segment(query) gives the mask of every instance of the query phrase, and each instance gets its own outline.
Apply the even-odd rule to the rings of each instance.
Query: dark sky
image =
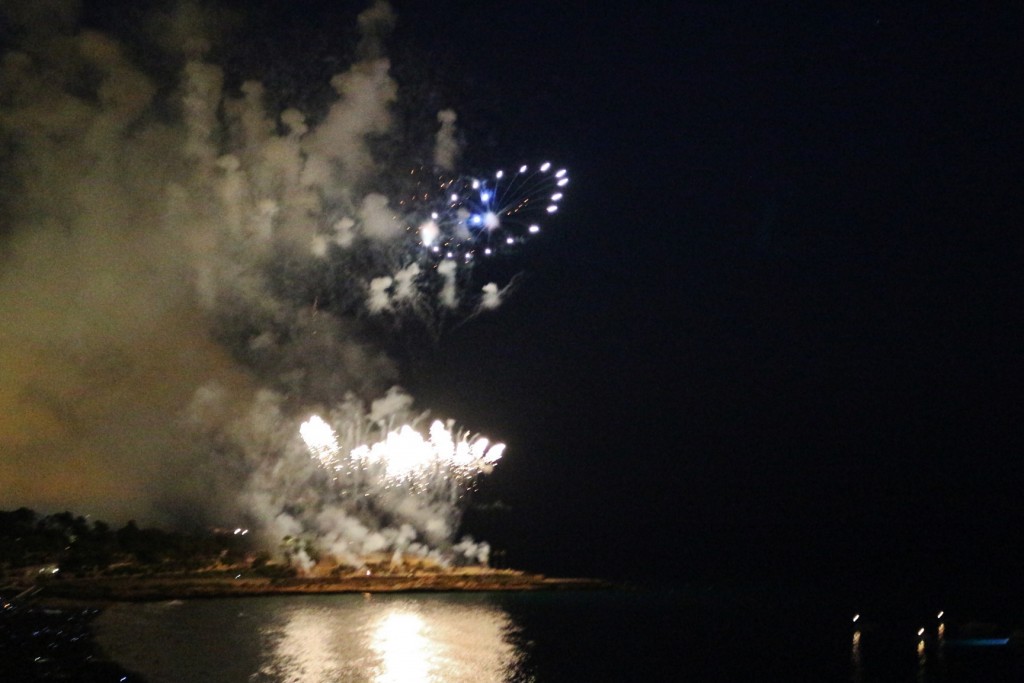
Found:
[[[942,586],[954,575],[1008,587],[1021,573],[1024,473],[1020,460],[1022,425],[1020,107],[1022,13],[1017,8],[938,10],[926,3],[838,9],[734,3],[479,3],[393,2],[399,22],[389,50],[398,82],[421,84],[404,94],[431,110],[450,105],[458,111],[467,164],[486,168],[546,157],[570,168],[573,181],[556,222],[518,258],[527,275],[500,312],[457,327],[433,351],[406,354],[402,381],[422,403],[510,444],[498,472],[483,482],[466,524],[506,553],[509,564],[548,572],[719,581],[810,579],[846,589],[868,580],[896,591]],[[241,38],[218,48],[224,61],[293,96],[319,86],[347,62],[356,7],[324,2],[239,3]],[[106,5],[90,9],[96,24],[124,28],[126,19]]]
[[[498,154],[545,148],[573,169],[574,184],[557,227],[528,259],[531,276],[501,316],[457,330],[422,376],[423,385],[508,437],[514,451],[485,489],[514,508],[499,525],[511,559],[567,571],[654,571],[660,576],[814,576],[848,586],[867,577],[900,589],[909,581],[939,586],[952,575],[1019,577],[1022,529],[1020,275],[1017,98],[1022,66],[1016,42],[1023,22],[1019,12],[937,12],[921,3],[894,9],[807,10],[665,3],[587,12],[546,6],[456,13],[443,5],[415,19],[467,68],[450,76],[500,84],[496,109]]]

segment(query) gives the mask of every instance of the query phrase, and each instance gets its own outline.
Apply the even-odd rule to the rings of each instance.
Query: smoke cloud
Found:
[[[459,507],[454,498],[416,496],[400,487],[376,491],[372,506],[351,504],[299,438],[298,425],[313,413],[325,415],[336,429],[349,425],[348,442],[384,434],[401,420],[417,419],[411,397],[395,388],[397,366],[372,342],[376,315],[403,313],[428,318],[468,305],[470,311],[497,307],[504,292],[492,283],[469,298],[460,293],[462,265],[421,259],[407,248],[410,224],[391,196],[397,171],[380,161],[374,142],[394,133],[397,90],[383,48],[395,18],[387,2],[376,2],[357,18],[361,34],[354,64],[329,80],[336,97],[314,121],[299,109],[268,110],[265,88],[254,80],[230,89],[225,71],[207,59],[209,20],[193,4],[153,21],[153,49],[180,66],[171,84],[134,64],[124,44],[95,31],[79,29],[75,1],[15,2],[0,4],[16,43],[0,60],[0,507],[67,508],[115,521],[247,523],[274,549],[285,535],[293,539],[289,554],[301,565],[322,552],[353,563],[370,552],[441,554],[486,562],[488,549],[467,539],[453,546]],[[438,167],[451,168],[457,157],[453,111],[428,113],[442,124],[435,140],[423,141]]]
[[[436,138],[434,153],[434,165],[442,169],[449,170],[454,170],[459,148],[456,139],[456,131],[455,124],[457,116],[453,110],[447,109],[438,113],[437,118],[440,125]]]

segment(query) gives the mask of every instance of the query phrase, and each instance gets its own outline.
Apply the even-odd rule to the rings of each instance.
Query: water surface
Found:
[[[923,641],[917,635],[918,622],[899,623],[852,624],[848,613],[825,601],[778,601],[750,596],[709,595],[697,590],[598,591],[278,596],[114,605],[94,622],[98,643],[113,660],[153,682],[299,683],[337,681],[425,683],[459,681],[714,681],[756,680],[951,683],[955,681],[1024,681],[1024,657],[1013,648],[988,648],[984,651],[943,650],[930,630]]]
[[[372,681],[377,682],[526,680],[522,650],[516,643],[518,628],[506,611],[485,596],[469,594],[415,596],[377,595],[290,596],[207,600],[115,605],[96,621],[97,640],[109,656],[152,681],[232,681],[271,682]]]

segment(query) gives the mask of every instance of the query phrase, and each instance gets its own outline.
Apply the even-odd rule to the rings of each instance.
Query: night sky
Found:
[[[949,590],[950,577],[997,583],[1019,577],[1022,529],[1020,275],[1017,101],[1020,13],[935,12],[920,3],[897,10],[761,9],[664,3],[588,13],[559,8],[472,14],[432,13],[435,32],[487,38],[457,44],[466,78],[497,79],[512,152],[542,144],[572,167],[576,183],[560,221],[528,263],[532,276],[501,316],[459,330],[420,376],[426,388],[507,434],[514,451],[484,489],[514,507],[501,526],[512,559],[564,571],[735,578],[814,579],[846,588],[870,581],[894,591]]]
[[[883,8],[657,2],[601,6],[578,3],[394,3],[398,23],[388,48],[395,78],[428,110],[457,109],[466,166],[485,169],[546,157],[571,169],[573,182],[556,220],[505,267],[526,273],[502,309],[451,329],[436,346],[394,343],[402,384],[424,405],[507,442],[509,450],[495,474],[482,481],[466,519],[467,529],[489,540],[511,566],[553,573],[718,583],[811,584],[853,594],[868,584],[890,592],[971,596],[1019,587],[1024,551],[1021,324],[1020,90],[1024,17],[1017,8],[938,10],[922,2]],[[215,48],[225,63],[292,97],[316,98],[331,74],[349,61],[353,18],[362,7],[322,2],[238,3],[231,42]],[[126,36],[132,15],[86,2],[86,20]]]

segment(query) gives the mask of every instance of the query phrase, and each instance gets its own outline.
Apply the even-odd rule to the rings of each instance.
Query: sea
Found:
[[[92,627],[103,653],[146,682],[316,683],[330,681],[403,682],[728,681],[1024,681],[1021,652],[1003,640],[976,647],[945,647],[936,623],[926,624],[920,636],[915,622],[854,622],[851,615],[825,605],[819,610],[701,592],[666,588],[624,588],[604,590],[527,592],[362,594],[283,596],[117,604],[106,609]]]

